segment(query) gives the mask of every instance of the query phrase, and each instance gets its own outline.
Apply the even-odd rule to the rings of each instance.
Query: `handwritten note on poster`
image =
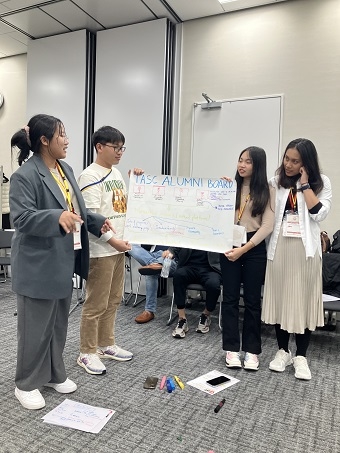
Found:
[[[232,248],[233,238],[234,213],[236,190],[236,182],[217,179],[211,179],[160,175],[156,176],[144,174],[142,175],[131,175],[130,180],[127,212],[124,239],[132,243],[155,244],[191,248],[210,251],[223,252]]]

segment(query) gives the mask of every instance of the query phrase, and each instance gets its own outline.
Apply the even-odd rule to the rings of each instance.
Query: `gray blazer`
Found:
[[[101,228],[106,218],[87,210],[71,167],[63,161],[59,162],[67,179],[71,185],[80,207],[80,216],[84,222],[81,228],[81,235],[82,249],[75,253],[72,234],[66,234],[59,224],[59,219],[63,211],[68,209],[61,191],[46,165],[39,155],[33,155],[11,176],[10,193],[10,210],[15,230],[12,241],[11,258],[12,282],[12,288],[14,292],[27,297],[41,299],[61,299],[69,296],[72,290],[72,278],[74,272],[86,279],[88,275],[89,261],[89,254],[88,231],[100,238]]]

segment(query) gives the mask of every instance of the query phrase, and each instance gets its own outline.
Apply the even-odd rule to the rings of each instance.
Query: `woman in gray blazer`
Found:
[[[74,271],[85,280],[88,274],[89,258],[88,230],[98,237],[109,228],[109,223],[103,216],[89,212],[86,208],[71,167],[61,160],[65,158],[68,145],[68,141],[63,124],[59,119],[48,115],[41,114],[32,117],[27,125],[13,135],[10,146],[19,148],[18,162],[20,167],[11,177],[10,196],[10,209],[15,231],[12,242],[11,261],[13,291],[17,293],[18,333],[18,346],[15,395],[23,406],[28,409],[38,409],[45,406],[45,401],[38,388],[44,386],[51,387],[62,394],[76,391],[77,385],[67,377],[62,356],[67,334],[68,316],[73,287],[72,280]]]

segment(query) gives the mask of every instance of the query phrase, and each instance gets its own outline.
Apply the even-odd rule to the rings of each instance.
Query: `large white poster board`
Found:
[[[223,253],[232,248],[235,201],[236,191],[236,182],[217,179],[209,179],[163,175],[153,175],[145,174],[139,176],[131,175],[130,179],[128,203],[124,239],[132,243],[154,244],[190,248]]]

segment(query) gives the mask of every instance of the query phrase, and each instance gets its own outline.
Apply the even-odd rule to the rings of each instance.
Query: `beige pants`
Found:
[[[97,346],[107,346],[115,344],[114,332],[114,328],[117,309],[121,303],[124,283],[125,263],[125,255],[122,253],[116,255],[90,259],[90,267],[88,279],[86,283],[86,299],[82,311],[82,315],[80,329],[80,353],[96,353]]]

